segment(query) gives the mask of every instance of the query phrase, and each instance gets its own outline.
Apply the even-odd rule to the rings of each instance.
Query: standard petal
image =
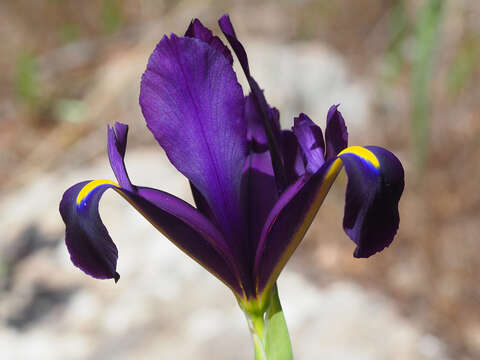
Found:
[[[287,176],[288,184],[290,185],[297,181],[299,177],[305,174],[305,166],[302,154],[302,152],[297,139],[292,130],[283,130],[281,135],[282,139],[281,143],[282,145],[282,152],[284,161],[285,169]]]
[[[133,191],[133,186],[128,176],[124,162],[124,158],[126,150],[128,130],[128,125],[122,123],[116,122],[114,127],[108,126],[107,130],[108,134],[108,143],[107,147],[110,164],[120,186],[130,191]]]
[[[303,113],[301,113],[294,121],[293,131],[303,152],[305,164],[305,168],[308,173],[313,174],[322,166],[325,161],[324,157],[325,147],[322,131],[308,116]]]
[[[246,164],[246,168],[243,177],[243,195],[246,205],[249,234],[248,232],[249,246],[248,255],[250,259],[250,269],[253,265],[253,261],[264,223],[273,206],[278,198],[278,194],[269,151],[261,153],[253,153],[248,156]]]
[[[246,258],[248,262],[247,267],[252,270],[256,250],[263,224],[266,219],[278,196],[278,191],[272,165],[271,157],[268,148],[267,139],[258,107],[255,102],[254,96],[251,94],[246,97],[245,117],[247,125],[247,137],[249,154],[245,164],[245,168],[242,179],[242,197],[246,211],[246,215],[248,223],[248,232],[247,239],[241,240],[247,244]],[[278,111],[275,109],[270,109],[276,124],[277,131],[280,132],[278,120]]]
[[[382,148],[373,146],[363,147],[354,147],[346,148],[339,156],[344,164],[348,179],[343,227],[348,236],[354,241],[357,246],[354,253],[354,257],[368,257],[382,250],[391,244],[399,226],[399,219],[398,204],[404,188],[404,172],[400,161],[390,152]]]
[[[189,256],[193,258],[238,294],[242,295],[243,291],[240,285],[225,241],[220,233],[206,218],[187,203],[171,195],[155,189],[136,187],[136,193],[121,188],[109,180],[95,180],[80,183],[73,186],[66,191],[60,204],[60,212],[66,225],[66,243],[73,263],[86,273],[96,278],[104,279],[113,278],[117,281],[119,276],[116,270],[118,251],[101,220],[98,210],[99,201],[106,190],[111,188],[121,195],[128,201],[160,231]]]
[[[230,241],[242,236],[244,228],[240,203],[240,187],[242,171],[246,155],[246,125],[243,118],[244,98],[232,67],[226,58],[214,48],[197,39],[189,38],[180,38],[173,34],[169,37],[164,37],[157,46],[150,58],[141,82],[140,105],[148,126],[174,166],[187,177],[206,199],[226,238]]]
[[[262,119],[262,114],[257,106],[254,94],[250,93],[245,99],[245,115],[244,115],[247,125],[247,139],[249,147],[249,153],[253,152],[260,153],[268,150],[268,141]],[[271,124],[272,130],[275,137],[278,141],[281,141],[281,131],[279,119],[279,113],[276,108],[272,108],[267,104],[269,115],[270,113]]]
[[[231,46],[234,51],[247,78],[251,78],[247,55],[245,50],[242,44],[237,38],[235,31],[228,15],[224,13],[218,22],[221,29]]]
[[[267,137],[269,150],[271,154],[272,162],[278,189],[281,191],[287,186],[287,178],[283,163],[279,136],[280,132],[275,130],[275,117],[279,113],[271,110],[266,100],[262,90],[255,80],[251,75],[249,67],[247,54],[243,46],[236,36],[235,31],[228,15],[223,15],[219,20],[219,26],[233,49],[240,63],[245,74],[251,90],[252,97],[258,110],[257,110],[261,116],[261,120]]]
[[[344,119],[340,111],[338,111],[338,105],[334,105],[330,107],[327,116],[327,121],[325,133],[326,151],[325,159],[330,159],[335,157],[344,149],[348,146],[348,134]]]
[[[218,37],[213,35],[212,31],[203,25],[200,20],[194,19],[190,24],[185,34],[185,37],[196,38],[208,44],[223,54],[232,65],[233,63],[233,58],[231,53],[227,46],[224,45],[222,41]]]

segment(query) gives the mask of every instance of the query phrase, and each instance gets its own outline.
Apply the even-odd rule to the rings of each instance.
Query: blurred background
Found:
[[[186,182],[169,163],[145,126],[138,105],[139,81],[151,51],[164,33],[183,34],[191,19],[197,17],[219,34],[216,22],[222,13],[228,12],[249,54],[252,72],[264,90],[270,104],[280,109],[282,125],[290,128],[294,116],[303,110],[323,128],[328,106],[338,103],[347,122],[352,146],[373,144],[390,149],[401,159],[406,171],[406,188],[400,204],[401,222],[398,236],[388,250],[367,260],[352,259],[353,246],[341,228],[346,178],[342,176],[328,196],[309,232],[280,279],[279,288],[297,359],[480,359],[480,289],[478,282],[480,243],[480,165],[480,2],[476,0],[441,0],[287,1],[101,0],[80,2],[72,0],[2,1],[0,7],[0,359],[243,359],[254,358],[246,323],[227,289],[179,251],[115,194],[106,194],[101,204],[102,216],[119,248],[120,283],[93,280],[71,265],[63,241],[64,226],[58,213],[58,203],[66,187],[86,179],[113,178],[106,154],[106,125],[118,121],[131,124],[126,164],[133,182],[166,190],[191,201]]]

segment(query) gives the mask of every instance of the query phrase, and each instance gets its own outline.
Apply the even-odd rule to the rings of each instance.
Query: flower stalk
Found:
[[[277,286],[275,285],[272,290],[266,308],[260,312],[253,311],[249,312],[243,307],[245,313],[250,331],[252,335],[252,339],[254,346],[255,360],[292,360],[293,356],[289,334],[278,294]]]

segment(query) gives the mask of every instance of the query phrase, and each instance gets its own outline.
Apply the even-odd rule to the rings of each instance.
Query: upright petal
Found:
[[[229,61],[216,49],[197,39],[189,38],[180,38],[173,34],[169,37],[164,37],[157,46],[150,58],[141,82],[140,105],[148,126],[174,166],[187,177],[206,199],[227,239],[235,239],[244,229],[240,203],[240,188],[241,176],[246,154],[246,126],[243,118],[244,102],[242,91]]]
[[[231,46],[234,51],[247,78],[251,78],[247,55],[245,50],[242,44],[237,38],[235,31],[228,15],[224,14],[219,20],[219,25],[221,29]]]
[[[222,41],[218,37],[213,35],[212,31],[203,25],[198,19],[194,19],[190,24],[185,34],[185,37],[196,38],[206,43],[216,49],[224,55],[231,64],[233,64],[233,58],[231,53],[227,46],[224,45]]]
[[[275,117],[278,113],[272,112],[269,107],[262,90],[255,80],[251,75],[249,67],[247,54],[243,46],[236,36],[235,31],[228,15],[223,15],[219,20],[219,26],[233,49],[240,63],[248,81],[255,103],[261,116],[262,123],[267,137],[269,150],[271,154],[272,162],[278,189],[281,191],[287,186],[287,179],[282,157],[280,141],[279,137],[280,133],[275,131]]]
[[[108,126],[107,130],[108,136],[108,143],[107,147],[110,164],[120,186],[130,191],[133,191],[133,187],[125,168],[124,159],[127,143],[128,125],[116,122],[114,127]]]
[[[294,119],[294,124],[293,131],[298,141],[303,153],[305,162],[305,168],[308,173],[313,174],[322,166],[325,161],[324,157],[325,147],[322,131],[308,116],[302,113],[298,117]]]
[[[257,105],[254,94],[250,93],[245,99],[245,117],[247,125],[247,139],[249,146],[249,152],[263,152],[268,150],[268,141],[262,119],[262,114]],[[279,117],[279,111],[275,108],[271,108],[267,103],[267,109],[270,115],[271,125],[272,130],[275,137],[278,141],[281,141],[281,131]]]
[[[327,116],[327,121],[325,135],[326,149],[326,153],[325,158],[330,159],[335,157],[344,149],[348,146],[348,134],[344,119],[340,111],[338,111],[338,105],[333,105],[329,110]]]
[[[266,219],[277,199],[278,195],[269,152],[267,151],[260,153],[253,153],[248,156],[245,171],[243,176],[244,188],[244,198],[246,202],[246,206],[248,223],[248,236],[249,248],[248,255],[250,259],[250,268],[252,268],[256,250],[264,223]]]
[[[291,130],[283,130],[281,134],[282,153],[284,161],[285,168],[287,179],[289,185],[293,184],[299,177],[305,174],[305,166],[303,158],[303,154],[299,145],[297,138]]]
[[[116,282],[120,277],[116,270],[118,251],[100,218],[98,207],[101,197],[107,189],[113,189],[128,201],[160,231],[176,245],[217,277],[239,295],[243,293],[225,241],[220,233],[207,219],[188,204],[173,196],[155,189],[136,187],[136,192],[131,192],[122,188],[108,180],[96,180],[79,183],[73,186],[66,191],[60,204],[60,212],[66,225],[66,244],[73,263],[86,273],[96,278],[103,279],[114,278]]]
[[[255,103],[254,96],[251,94],[246,97],[245,112],[245,118],[247,125],[247,136],[249,155],[248,155],[242,180],[242,198],[245,202],[246,215],[248,223],[248,235],[246,241],[248,245],[247,256],[249,262],[248,267],[252,269],[256,250],[263,224],[266,219],[278,196],[278,192],[272,165],[271,157],[268,148],[267,139],[261,118],[261,114]],[[277,121],[278,127],[276,128],[280,131],[279,125]]]

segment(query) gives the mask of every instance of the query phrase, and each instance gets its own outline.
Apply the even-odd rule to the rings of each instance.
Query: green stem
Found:
[[[249,328],[251,332],[254,345],[255,356],[255,360],[292,360],[293,358],[290,339],[287,327],[280,302],[276,284],[272,289],[266,309],[260,312],[254,311],[251,312],[245,311]]]
[[[252,336],[252,339],[254,344],[255,360],[268,360],[267,355],[265,350],[264,327],[264,321],[263,316],[249,316],[247,313],[247,319]]]

